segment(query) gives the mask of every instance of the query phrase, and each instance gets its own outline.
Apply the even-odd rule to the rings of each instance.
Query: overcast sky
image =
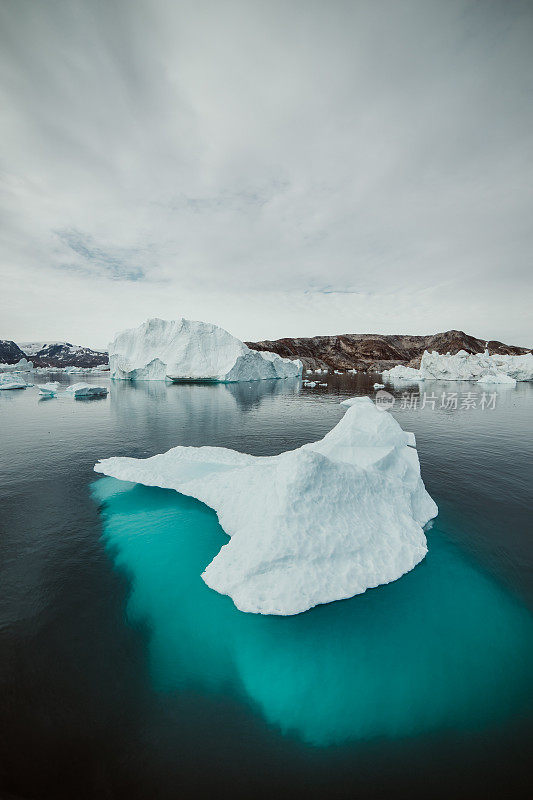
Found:
[[[531,305],[533,262],[533,2],[517,0],[191,0],[0,0],[0,214],[0,339],[59,339],[102,347],[117,330],[138,324],[150,316],[215,321],[243,339],[350,332],[428,333],[456,327],[477,335],[532,347]]]

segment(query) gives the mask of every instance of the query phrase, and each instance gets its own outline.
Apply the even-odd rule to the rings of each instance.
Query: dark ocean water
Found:
[[[97,459],[114,455],[149,456],[179,444],[224,446],[260,455],[277,453],[322,437],[341,417],[340,398],[371,393],[375,376],[329,376],[327,388],[305,389],[295,380],[222,385],[111,384],[109,398],[83,401],[70,398],[39,399],[35,389],[0,393],[0,795],[31,798],[120,798],[164,800],[227,792],[236,797],[447,797],[492,798],[529,796],[533,702],[532,456],[533,386],[482,392],[474,383],[396,387],[393,413],[405,429],[415,431],[424,480],[441,511],[428,535],[429,556],[413,571],[393,584],[286,619],[238,613],[230,600],[208,589],[199,575],[227,539],[211,509],[176,493],[100,478],[91,470]]]

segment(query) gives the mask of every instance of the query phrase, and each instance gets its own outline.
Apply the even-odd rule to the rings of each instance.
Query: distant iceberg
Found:
[[[349,597],[394,580],[415,567],[428,551],[423,527],[439,511],[424,487],[413,435],[404,432],[392,415],[378,409],[368,397],[362,397],[343,402],[348,408],[343,418],[322,440],[276,456],[258,457],[219,447],[177,447],[148,459],[116,457],[97,462],[94,471],[126,481],[172,489],[197,499],[215,509],[222,527],[231,538],[201,575],[207,585],[222,594],[230,595],[239,610],[255,613],[285,615],[297,614],[320,604]]]
[[[383,377],[391,382],[395,380],[412,381],[435,380],[458,381],[475,381],[487,383],[495,383],[511,385],[512,381],[533,381],[533,354],[529,353],[522,355],[490,355],[487,351],[475,355],[462,350],[455,354],[424,351],[419,369],[399,365],[383,372]]]
[[[16,364],[8,364],[0,363],[0,373],[18,373],[32,371],[33,369],[33,362],[29,361],[25,358],[21,358]]]
[[[382,374],[382,378],[391,382],[398,381],[418,381],[423,380],[420,370],[402,365],[398,365],[389,370],[384,370]]]
[[[506,375],[517,381],[528,381],[533,380],[533,354],[515,355],[491,355],[487,352],[476,354],[470,354],[462,350],[454,355],[425,351],[421,360],[420,372],[422,377],[429,379],[449,380],[453,381],[464,380],[477,380],[486,375]]]
[[[109,346],[109,361],[111,378],[115,380],[150,380],[231,382],[278,378],[296,377],[302,375],[302,361],[283,358],[274,353],[252,350],[239,340],[220,327],[212,324],[181,318],[173,321],[150,319],[137,328],[124,331],[118,334]]]

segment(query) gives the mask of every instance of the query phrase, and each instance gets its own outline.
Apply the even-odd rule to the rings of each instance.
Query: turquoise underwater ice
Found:
[[[429,553],[423,562],[400,580],[345,601],[328,604],[292,617],[263,616],[238,612],[230,599],[206,587],[200,575],[228,539],[212,510],[197,501],[172,491],[103,478],[92,484],[92,495],[101,508],[105,546],[117,569],[125,570],[132,584],[126,614],[131,625],[143,625],[149,632],[150,678],[159,692],[198,690],[229,695],[256,710],[270,726],[319,747],[375,737],[405,737],[448,728],[475,730],[519,712],[527,695],[533,662],[533,618],[522,604],[446,539],[440,516],[428,534]]]

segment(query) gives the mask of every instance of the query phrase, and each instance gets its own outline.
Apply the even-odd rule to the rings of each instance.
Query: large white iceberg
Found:
[[[454,355],[425,351],[421,360],[420,373],[422,378],[457,381],[462,380],[477,380],[486,375],[506,375],[517,381],[528,381],[533,380],[533,354],[529,353],[522,355],[491,355],[487,352],[476,354],[470,354],[462,350]]]
[[[221,382],[250,381],[262,379],[296,377],[302,374],[302,361],[283,358],[274,353],[254,351],[222,328],[212,324],[182,318],[172,321],[150,319],[137,328],[121,331],[109,346],[109,362],[111,378],[125,380],[214,381]]]
[[[425,489],[412,434],[405,433],[393,417],[377,408],[368,397],[363,397],[344,402],[350,406],[341,420],[322,440],[273,457],[257,457],[218,447],[176,447],[163,454],[145,459],[114,457],[97,462],[95,471],[118,479],[175,490],[204,502],[216,511],[222,527],[231,538],[201,575],[209,587],[230,596],[239,610],[254,613],[288,615],[300,613],[316,605],[350,597],[399,578],[422,560],[428,551],[423,526],[438,513],[438,508]]]

